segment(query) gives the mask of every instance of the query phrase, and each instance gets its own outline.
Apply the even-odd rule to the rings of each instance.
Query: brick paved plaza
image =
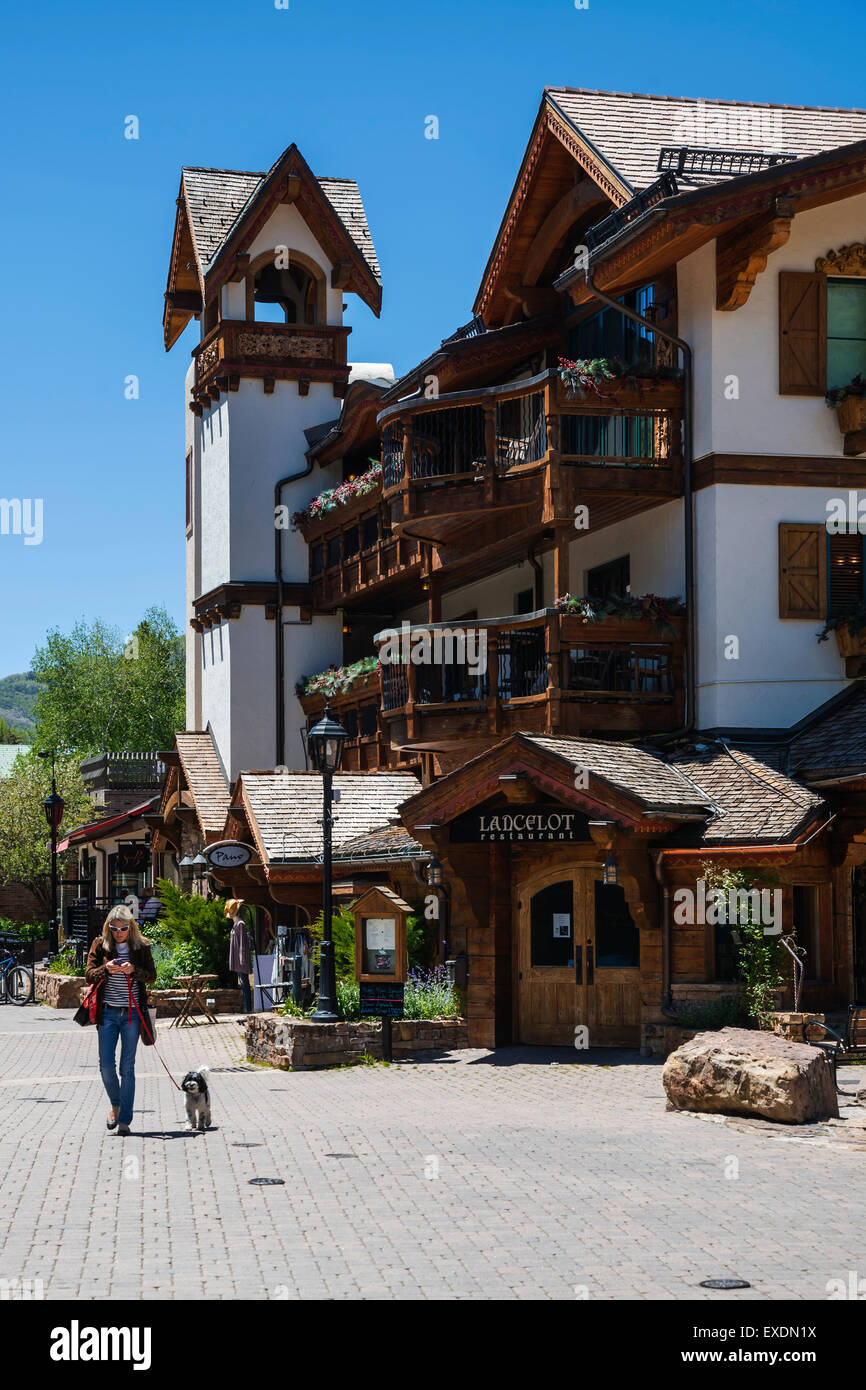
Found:
[[[862,1217],[866,1204],[866,1151],[784,1128],[752,1129],[666,1112],[659,1063],[622,1053],[585,1054],[528,1049],[454,1053],[438,1061],[287,1074],[245,1063],[241,1028],[233,1021],[181,1032],[160,1024],[159,1045],[178,1079],[189,1066],[207,1062],[213,1067],[214,1130],[191,1136],[182,1126],[183,1105],[152,1051],[140,1048],[133,1136],[122,1140],[105,1130],[106,1100],[96,1066],[96,1035],[46,1007],[0,1009],[0,1279],[42,1279],[45,1298],[459,1298],[827,1299],[826,1280],[866,1272]],[[697,1287],[704,1278],[737,1276],[754,1286],[736,1294],[710,1293]],[[283,1177],[286,1186],[249,1186],[251,1177]],[[840,1073],[841,1085],[853,1090],[854,1069]]]

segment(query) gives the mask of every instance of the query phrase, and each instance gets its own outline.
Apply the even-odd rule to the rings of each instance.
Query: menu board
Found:
[[[361,981],[360,986],[360,1013],[362,1017],[376,1016],[402,1019],[404,1011],[404,984],[400,982],[371,982]]]

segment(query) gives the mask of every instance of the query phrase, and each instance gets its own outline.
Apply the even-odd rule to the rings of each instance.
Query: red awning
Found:
[[[117,816],[92,823],[75,829],[57,846],[57,852],[61,853],[69,848],[71,844],[79,844],[103,838],[149,811],[153,808],[155,797]]]

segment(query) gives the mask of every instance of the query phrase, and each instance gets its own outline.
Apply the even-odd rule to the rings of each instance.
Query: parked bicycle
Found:
[[[17,963],[14,955],[4,956],[0,960],[0,1003],[10,1002],[16,1005],[26,1005],[34,996],[34,983],[32,970]]]

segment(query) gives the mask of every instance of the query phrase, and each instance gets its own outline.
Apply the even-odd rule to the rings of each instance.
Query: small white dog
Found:
[[[205,1066],[198,1070],[188,1072],[181,1083],[181,1087],[185,1094],[186,1115],[191,1130],[204,1130],[211,1125],[211,1105],[209,1088],[206,1078],[210,1069]]]

